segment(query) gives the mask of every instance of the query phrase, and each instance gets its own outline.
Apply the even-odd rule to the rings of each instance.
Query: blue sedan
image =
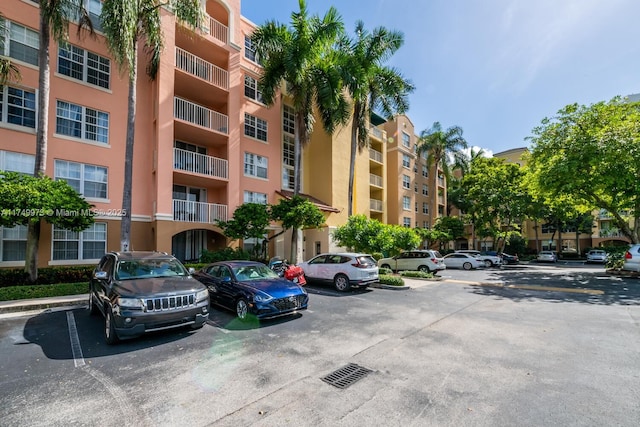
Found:
[[[211,302],[236,312],[239,320],[244,321],[251,317],[260,319],[269,318],[290,314],[307,309],[308,303],[308,295],[305,289],[299,285],[280,277],[263,263],[250,261],[224,261],[210,264],[192,275],[205,285],[209,291]]]

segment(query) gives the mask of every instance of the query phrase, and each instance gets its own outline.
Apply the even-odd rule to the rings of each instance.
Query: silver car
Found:
[[[622,269],[630,271],[640,272],[640,244],[633,244],[628,250],[625,254],[625,259]]]
[[[378,260],[378,266],[382,268],[386,268],[395,272],[407,270],[427,272],[432,272],[432,273],[447,269],[442,256],[438,251],[432,250],[414,250],[404,252],[396,256]]]
[[[604,263],[606,262],[608,258],[608,253],[603,250],[590,250],[587,254],[587,258],[586,262],[589,263]]]
[[[342,292],[347,291],[353,287],[365,287],[379,281],[378,268],[374,259],[368,254],[343,252],[345,253],[326,253],[315,256],[308,261],[297,264],[303,269],[307,281],[316,281],[329,282],[333,283],[336,289]]]
[[[537,257],[537,261],[540,262],[553,262],[553,263],[557,262],[557,256],[555,252],[549,251],[542,251],[538,253]]]
[[[489,268],[489,267],[501,265],[502,263],[502,258],[496,255],[483,254],[479,251],[475,250],[457,250],[456,253],[465,253],[475,257],[484,263],[485,267]]]

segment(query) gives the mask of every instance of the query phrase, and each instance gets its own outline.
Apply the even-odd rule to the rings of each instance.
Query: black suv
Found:
[[[89,307],[91,314],[102,313],[105,320],[104,334],[107,344],[115,344],[121,339],[136,337],[148,332],[190,325],[193,329],[199,329],[204,325],[209,313],[209,297],[207,288],[197,280],[191,277],[190,272],[173,256],[159,252],[110,252],[103,257],[94,271],[89,290]]]

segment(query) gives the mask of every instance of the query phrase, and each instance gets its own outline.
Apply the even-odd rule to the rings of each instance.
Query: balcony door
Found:
[[[195,222],[203,222],[207,216],[207,205],[203,203],[207,201],[206,189],[173,184],[174,213],[174,218],[177,220]]]

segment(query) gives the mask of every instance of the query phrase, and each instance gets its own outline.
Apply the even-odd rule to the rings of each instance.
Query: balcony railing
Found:
[[[369,151],[369,155],[370,159],[376,161],[380,163],[382,163],[382,153],[376,150],[370,148]]]
[[[378,128],[372,125],[370,127],[371,136],[372,135],[378,139],[383,140],[384,142],[383,135],[384,132]]]
[[[221,23],[207,14],[205,14],[204,24],[201,30],[206,34],[208,34],[225,44],[228,44],[229,36],[229,30],[227,26]]]
[[[228,134],[228,116],[194,103],[178,97],[174,97],[174,118],[181,120],[209,129],[226,134]]]
[[[372,174],[370,174],[370,185],[373,185],[378,187],[382,187],[382,177],[378,175]]]
[[[228,162],[226,159],[222,159],[177,148],[174,148],[174,169],[196,173],[218,178],[227,179],[228,177]]]
[[[219,220],[223,221],[227,221],[227,205],[207,203],[183,200],[173,199],[173,217],[174,221],[192,222],[201,223],[207,223],[212,224]]]
[[[176,46],[176,67],[181,70],[192,75],[200,78],[208,82],[213,85],[223,89],[228,90],[229,85],[228,78],[228,72],[222,68],[210,63]]]
[[[383,211],[383,204],[382,200],[372,199],[370,199],[370,210],[381,212]]]
[[[602,238],[621,237],[625,237],[625,236],[622,232],[617,229],[607,229],[603,230],[599,230],[599,237]]]

